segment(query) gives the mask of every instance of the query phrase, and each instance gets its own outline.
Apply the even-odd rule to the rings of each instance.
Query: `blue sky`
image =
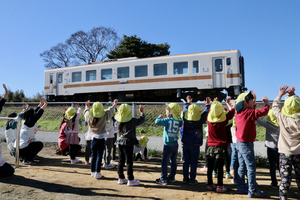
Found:
[[[271,100],[277,97],[279,86],[284,84],[296,86],[296,93],[299,94],[300,86],[298,64],[300,49],[300,0],[294,0],[285,1],[279,0],[252,1],[240,0],[200,0],[196,1],[160,0],[145,1],[137,0],[118,1],[114,0],[107,1],[49,0],[40,1],[36,0],[14,0],[10,1],[0,1],[0,70],[0,84],[5,83],[12,91],[23,90],[28,97],[43,91],[44,83],[44,63],[39,54],[64,41],[79,30],[88,31],[95,27],[103,26],[115,28],[120,38],[125,34],[129,36],[134,34],[151,43],[167,43],[171,45],[171,55],[233,49],[239,49],[245,58],[246,87],[255,91],[259,101],[264,94]],[[0,94],[4,90],[0,88]]]

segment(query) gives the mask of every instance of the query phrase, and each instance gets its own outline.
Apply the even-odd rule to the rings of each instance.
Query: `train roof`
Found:
[[[240,50],[224,50],[220,51],[215,51],[205,52],[193,53],[185,54],[169,55],[165,56],[149,57],[145,58],[131,57],[127,58],[113,59],[110,61],[104,60],[106,61],[95,62],[88,64],[80,65],[76,66],[72,66],[60,68],[50,69],[45,70],[46,73],[46,71],[55,70],[60,70],[64,68],[69,68],[82,67],[86,67],[94,65],[100,65],[104,64],[128,61],[138,60],[151,59],[155,59],[165,57],[174,57],[190,55],[202,54],[206,54],[222,52],[234,52],[234,51],[238,52]]]

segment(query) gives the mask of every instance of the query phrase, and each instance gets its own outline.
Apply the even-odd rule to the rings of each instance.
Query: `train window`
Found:
[[[197,60],[195,61],[193,61],[193,73],[199,73],[199,61]]]
[[[102,69],[101,72],[101,80],[113,79],[112,78],[112,69]]]
[[[86,81],[91,81],[96,80],[96,70],[92,70],[94,71],[86,71]]]
[[[53,84],[53,75],[50,75],[50,84]]]
[[[58,83],[62,83],[63,81],[63,74],[59,73],[61,74],[58,74],[57,81]]]
[[[174,68],[172,69],[174,69],[174,73],[175,75],[178,74],[187,74],[188,72],[188,62],[177,62],[179,63],[175,63],[173,64]]]
[[[80,82],[82,78],[81,77],[81,72],[73,72],[72,75],[72,82]]]
[[[167,74],[167,64],[165,63],[163,64],[154,64],[154,76],[168,75]]]
[[[222,59],[216,59],[215,62],[215,71],[218,72],[223,70],[223,68]]]
[[[227,58],[226,61],[227,65],[231,65],[231,58]]]
[[[135,66],[135,77],[141,77],[148,76],[148,67],[147,65],[143,65],[141,66]]]
[[[129,67],[122,67],[117,69],[118,79],[125,78],[129,78]]]

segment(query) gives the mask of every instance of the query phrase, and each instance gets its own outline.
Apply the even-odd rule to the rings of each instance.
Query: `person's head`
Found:
[[[94,118],[100,118],[104,116],[105,114],[105,112],[103,108],[103,104],[100,102],[95,102],[89,112],[90,116],[92,116]]]
[[[235,108],[237,112],[244,110],[247,108],[251,108],[253,109],[255,105],[254,97],[251,91],[248,91],[250,92],[240,94],[237,99],[236,106],[236,108]]]
[[[180,111],[180,106],[176,103],[169,103],[171,104],[166,104],[166,114],[168,117],[172,117],[176,120],[179,120],[179,116],[178,118]]]
[[[132,111],[131,107],[127,104],[122,104],[119,108],[116,114],[115,115],[115,119],[119,122],[124,123],[129,122],[132,118]]]
[[[289,117],[291,117],[298,120],[299,118],[300,120],[300,98],[294,97],[296,96],[291,96],[285,100],[284,105],[282,108],[281,113],[286,116]]]
[[[266,118],[266,121],[270,123],[275,126],[279,127],[279,125],[277,121],[277,118],[273,112],[273,111],[274,110],[270,109]]]
[[[34,114],[34,109],[33,108],[29,108],[25,110],[23,115],[23,119],[26,120],[33,116],[35,113]]]
[[[225,112],[229,112],[229,111],[228,107],[224,105],[223,108],[223,109]]]
[[[188,109],[185,114],[184,118],[189,121],[199,121],[201,117],[200,108],[199,106],[195,104],[190,104],[192,105],[189,105]]]
[[[17,117],[17,113],[15,112],[13,112],[9,114],[8,115],[9,118],[13,118]],[[8,119],[7,122],[11,121],[11,119]]]
[[[226,114],[224,110],[223,109],[223,105],[218,101],[214,101],[211,105],[210,111],[208,115],[207,120],[208,121],[212,123],[218,123],[222,122],[226,120]]]
[[[69,107],[66,111],[64,115],[64,119],[66,120],[67,126],[68,129],[72,129],[72,130],[74,129],[75,121],[77,115],[76,110],[74,107]]]

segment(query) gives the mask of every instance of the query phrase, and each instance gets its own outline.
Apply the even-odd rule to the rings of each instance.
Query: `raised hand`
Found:
[[[139,108],[140,113],[143,113],[144,111],[144,106],[140,105]]]
[[[159,117],[163,119],[164,117],[164,115],[160,114]]]
[[[263,95],[262,100],[265,104],[269,104],[269,100],[265,95],[264,97]]]
[[[90,100],[87,100],[85,106],[86,104],[86,108],[88,108],[90,105]]]
[[[287,90],[288,86],[286,85],[282,85],[284,86],[280,86],[279,91],[279,95],[277,95],[281,97],[280,98],[286,94],[287,92]]]
[[[6,99],[6,98],[8,94],[8,92],[5,84],[3,84],[3,87],[5,91],[4,96],[3,94],[2,98]]]

